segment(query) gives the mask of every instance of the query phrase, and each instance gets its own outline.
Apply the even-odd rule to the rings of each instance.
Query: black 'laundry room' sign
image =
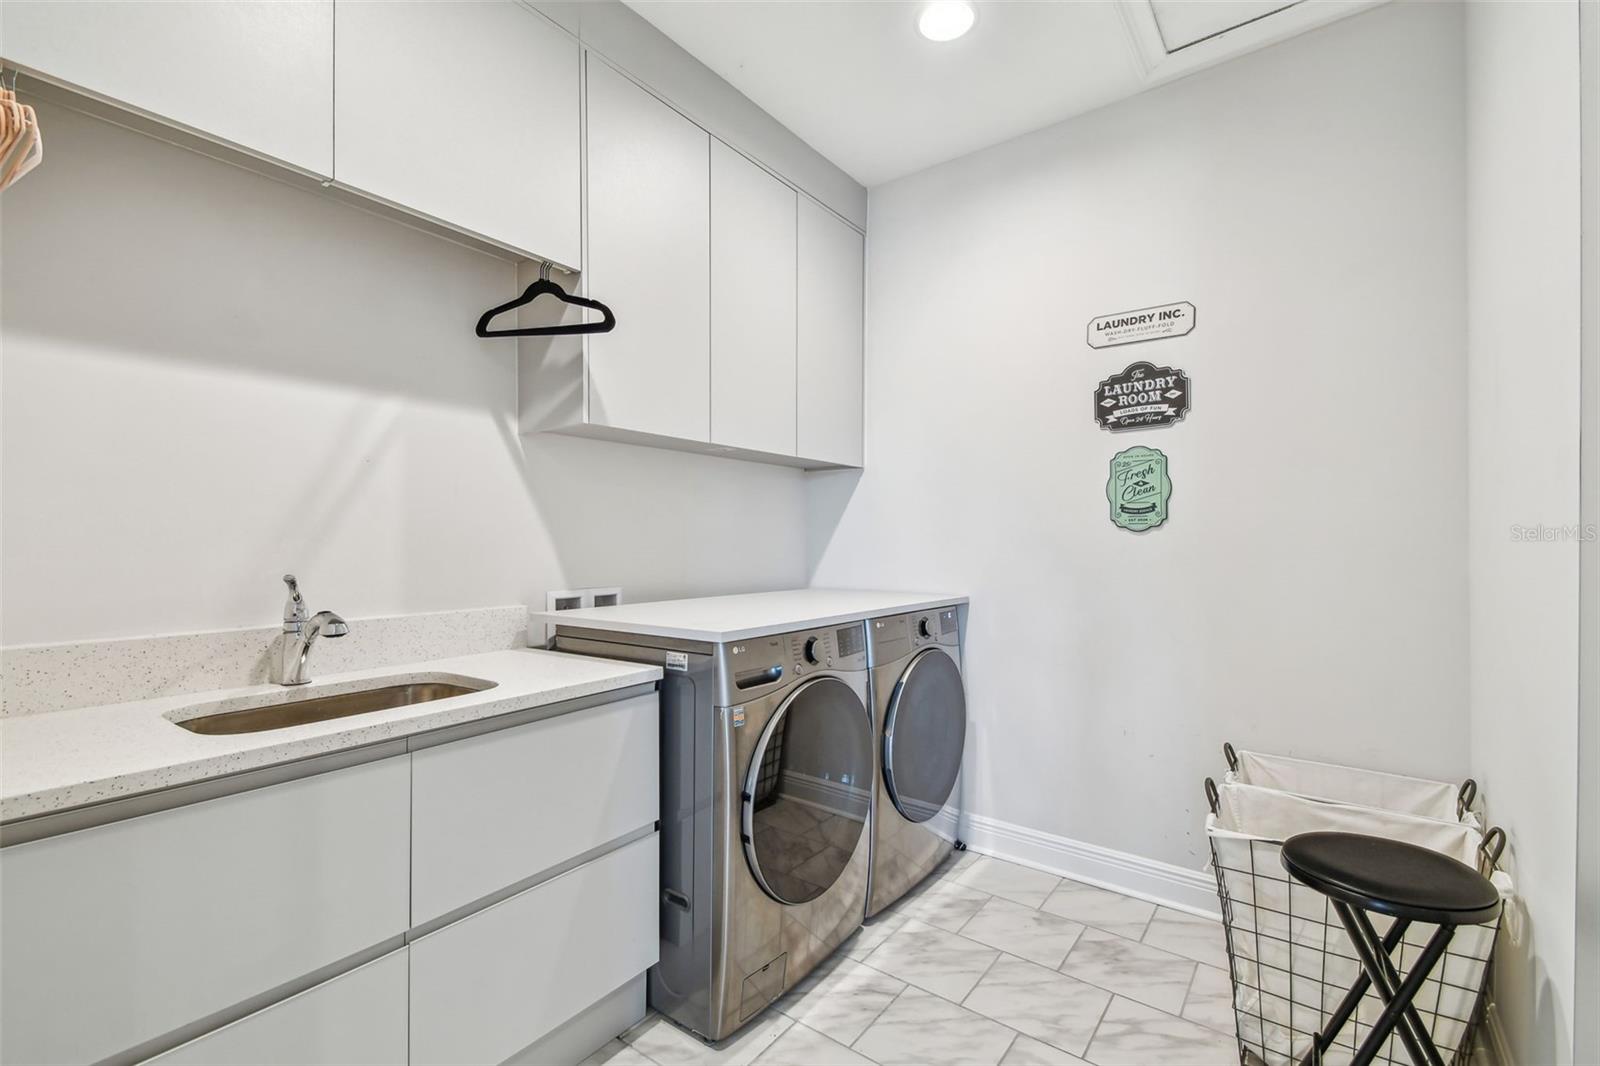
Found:
[[[1101,381],[1096,388],[1094,398],[1094,417],[1102,428],[1113,431],[1166,426],[1181,420],[1190,408],[1190,382],[1184,371],[1172,367],[1156,366],[1148,362],[1134,362],[1121,372]]]

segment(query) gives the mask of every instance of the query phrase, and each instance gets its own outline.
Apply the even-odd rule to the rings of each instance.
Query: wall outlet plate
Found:
[[[545,610],[551,612],[596,607],[614,606],[622,603],[622,589],[618,587],[592,587],[588,588],[555,590],[547,592]],[[552,646],[556,629],[554,624],[542,623],[543,634],[541,639],[535,634],[541,624],[530,625],[529,639],[530,645],[546,647]]]

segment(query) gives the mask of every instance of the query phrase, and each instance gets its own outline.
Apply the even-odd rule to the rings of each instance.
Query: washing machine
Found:
[[[962,675],[959,607],[952,606],[868,620],[868,652],[873,698],[876,779],[871,827],[872,844],[866,916],[871,918],[899,899],[937,868],[953,850],[962,847],[957,834],[960,809],[960,776],[967,731],[966,703]]]
[[[708,1042],[722,1040],[747,1023],[817,966],[862,924],[867,893],[874,759],[865,623],[857,622],[720,644],[559,626],[554,644],[556,650],[661,665],[661,934],[659,962],[648,972],[647,995],[652,1007]]]

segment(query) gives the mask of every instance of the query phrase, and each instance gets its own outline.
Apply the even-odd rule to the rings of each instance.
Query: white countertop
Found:
[[[819,627],[851,621],[967,603],[967,597],[947,594],[866,590],[806,589],[643,603],[551,612],[530,612],[531,620],[608,631],[719,643]]]
[[[197,704],[228,700],[248,707],[286,692],[280,685],[266,685],[0,718],[0,821],[8,821],[303,758],[659,680],[660,668],[532,650],[507,650],[325,676],[293,690],[298,698],[348,691],[376,678],[401,683],[449,674],[494,682],[495,687],[457,697],[305,725],[237,735],[199,735],[177,725],[166,716]]]

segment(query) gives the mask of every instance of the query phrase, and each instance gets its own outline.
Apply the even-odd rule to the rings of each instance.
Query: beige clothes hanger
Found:
[[[11,87],[7,87],[0,81],[0,191],[9,186],[36,167],[42,161],[43,151],[42,137],[36,113],[31,105],[21,104],[14,91],[16,74],[13,70]]]
[[[0,179],[0,192],[34,169],[42,160],[43,154],[42,137],[40,133],[37,118],[31,105],[24,105],[23,110],[26,120],[26,133],[13,153],[10,162]]]
[[[24,118],[13,92],[0,84],[0,158],[4,158],[12,147],[25,131]]]

